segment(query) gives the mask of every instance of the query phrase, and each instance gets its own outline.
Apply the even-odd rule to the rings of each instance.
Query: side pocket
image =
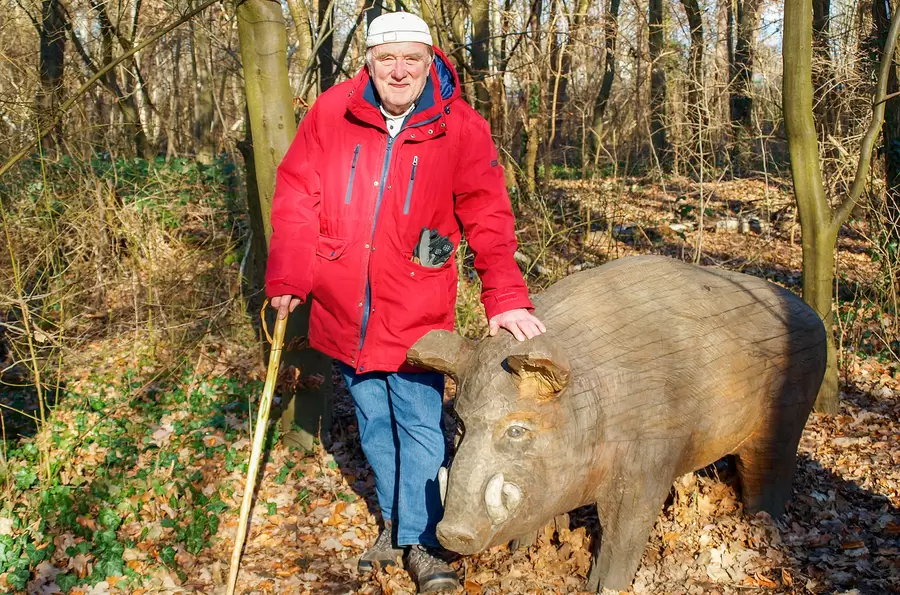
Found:
[[[350,204],[351,201],[353,184],[355,176],[357,163],[361,145],[357,144],[354,150],[350,171],[345,200],[345,204]]]
[[[331,237],[323,235],[319,235],[317,242],[316,251],[317,255],[327,260],[335,260],[341,256],[348,244],[348,240]]]
[[[414,184],[416,173],[418,161],[418,156],[414,156],[412,163],[411,173],[406,197],[403,212],[404,215],[408,215],[409,211]]]

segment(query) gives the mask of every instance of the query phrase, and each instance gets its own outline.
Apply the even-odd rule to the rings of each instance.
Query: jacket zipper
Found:
[[[374,240],[377,222],[388,173],[393,145],[395,138],[387,134],[387,145],[375,208],[370,236],[370,246],[374,246]],[[366,274],[366,284],[364,308],[359,348],[360,355],[365,339],[371,306],[371,289],[367,259]]]
[[[351,201],[353,184],[355,176],[358,158],[360,150],[361,144],[357,144],[355,148],[351,165],[349,179],[345,199],[345,204],[350,204]]]
[[[408,215],[410,206],[411,198],[413,190],[416,172],[418,161],[418,156],[414,156],[412,163],[412,168],[405,202],[403,212],[404,215]]]

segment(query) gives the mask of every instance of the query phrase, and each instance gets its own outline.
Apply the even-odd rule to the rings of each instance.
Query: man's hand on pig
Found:
[[[547,331],[544,324],[527,310],[523,308],[508,311],[494,316],[489,322],[489,332],[490,336],[496,336],[500,328],[503,328],[510,332],[519,341],[524,341],[535,337]]]

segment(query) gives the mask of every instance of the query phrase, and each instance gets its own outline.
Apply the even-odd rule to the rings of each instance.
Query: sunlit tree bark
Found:
[[[237,15],[249,121],[252,133],[253,178],[258,192],[256,196],[247,196],[251,204],[250,212],[261,219],[253,225],[253,229],[264,229],[267,245],[271,232],[270,218],[276,171],[296,132],[291,90],[288,78],[286,51],[287,45],[285,24],[280,3],[275,0],[248,0],[237,3]],[[327,431],[330,427],[331,375],[329,359],[310,349],[285,351],[284,358],[285,364],[297,366],[305,375],[322,377],[323,382],[319,387],[304,389],[297,393],[282,419],[287,432],[295,422],[300,431],[289,435],[304,448],[311,448],[319,430]],[[289,331],[293,337],[306,337],[309,312],[308,303],[296,309],[290,318]],[[257,262],[264,262],[264,255],[257,255]]]

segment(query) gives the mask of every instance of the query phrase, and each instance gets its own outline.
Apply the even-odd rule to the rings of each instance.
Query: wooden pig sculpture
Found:
[[[556,516],[586,504],[596,504],[603,535],[595,549],[587,589],[625,589],[631,584],[650,533],[676,478],[734,453],[745,509],[780,514],[791,492],[798,443],[825,371],[827,336],[817,314],[788,291],[753,276],[690,265],[664,257],[644,256],[625,258],[563,279],[536,297],[536,315],[546,324],[547,334],[519,343],[506,332],[476,344],[448,331],[431,331],[408,351],[409,362],[452,375],[459,384],[455,407],[463,433],[449,474],[443,468],[438,481],[446,502],[444,516],[436,531],[441,544],[453,551],[468,555],[537,530]]]

